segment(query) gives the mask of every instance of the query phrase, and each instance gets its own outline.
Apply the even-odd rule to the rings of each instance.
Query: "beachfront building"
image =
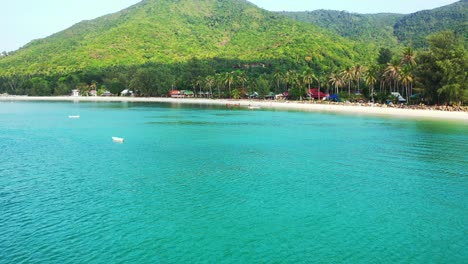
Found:
[[[120,96],[134,96],[134,94],[132,90],[127,89],[123,90],[120,94]]]
[[[71,96],[76,97],[80,96],[79,90],[77,89],[73,89],[71,92]]]
[[[173,98],[179,98],[194,97],[194,93],[192,91],[188,90],[172,90],[170,91],[169,92],[169,96]]]
[[[93,89],[89,91],[89,96],[97,96],[97,92],[96,89]]]

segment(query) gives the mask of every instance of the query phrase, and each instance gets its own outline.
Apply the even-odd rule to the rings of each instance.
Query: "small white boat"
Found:
[[[259,106],[253,106],[249,105],[248,108],[249,109],[261,109],[261,107]]]
[[[123,143],[124,142],[124,138],[116,137],[112,137],[112,140],[115,142],[119,143]]]
[[[69,115],[68,117],[71,119],[79,119],[80,117],[80,115]]]

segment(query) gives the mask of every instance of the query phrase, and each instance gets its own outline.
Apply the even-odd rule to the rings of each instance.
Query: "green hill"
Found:
[[[350,39],[366,43],[369,42],[379,46],[390,46],[399,44],[406,45],[411,45],[416,48],[427,47],[426,36],[440,31],[451,30],[465,37],[465,43],[468,35],[468,20],[467,16],[468,12],[468,0],[462,0],[453,4],[431,10],[420,11],[409,15],[393,14],[360,14],[350,13],[343,11],[320,10],[309,12],[280,12],[279,14],[296,20],[310,23],[316,25]]]
[[[280,14],[295,20],[307,22],[319,26],[337,34],[343,37],[362,42],[368,42],[373,43],[379,46],[387,46],[396,45],[398,41],[394,34],[393,25],[404,15],[394,14],[361,14],[351,13],[344,11],[322,10],[315,10],[317,11],[295,12],[280,12]]]
[[[274,13],[263,10],[244,0],[198,0],[145,0],[120,12],[76,24],[70,28],[46,38],[33,41],[10,55],[0,59],[0,72],[4,74],[26,74],[60,72],[70,72],[90,68],[102,68],[114,66],[137,65],[148,63],[170,64],[187,62],[193,59],[207,60],[226,59],[242,62],[263,62],[270,63],[283,60],[302,61],[307,55],[321,65],[331,68],[343,65],[350,65],[356,61],[363,61],[369,56],[367,48],[350,41],[346,41],[339,36],[313,25],[293,21]]]
[[[398,21],[394,26],[396,36],[400,42],[412,45],[415,47],[425,47],[426,45],[425,39],[429,35],[436,32],[448,30],[451,30],[464,37],[465,44],[468,39],[468,0],[462,0],[453,4],[431,10],[422,11],[405,16]]]

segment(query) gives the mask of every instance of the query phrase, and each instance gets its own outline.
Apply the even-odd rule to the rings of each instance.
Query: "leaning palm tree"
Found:
[[[348,83],[348,95],[350,98],[351,94],[351,83],[354,77],[354,72],[352,68],[351,67],[347,67],[341,74],[342,79],[346,82]]]

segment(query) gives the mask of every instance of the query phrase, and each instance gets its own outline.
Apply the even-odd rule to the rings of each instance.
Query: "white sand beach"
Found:
[[[170,98],[148,97],[82,97],[60,96],[37,97],[25,96],[0,96],[0,102],[17,101],[71,101],[94,102],[137,102],[160,103],[189,104],[212,105],[219,105],[231,107],[239,107],[248,109],[249,106],[257,106],[254,108],[267,109],[277,109],[286,110],[305,111],[328,112],[345,114],[360,115],[388,116],[404,118],[423,119],[434,119],[460,121],[468,124],[468,112],[458,111],[445,111],[426,109],[408,109],[389,107],[384,107],[376,105],[363,104],[359,105],[355,104],[338,104],[323,102],[317,103],[306,101],[301,102],[293,101],[285,101],[251,100],[217,99],[195,98]]]

